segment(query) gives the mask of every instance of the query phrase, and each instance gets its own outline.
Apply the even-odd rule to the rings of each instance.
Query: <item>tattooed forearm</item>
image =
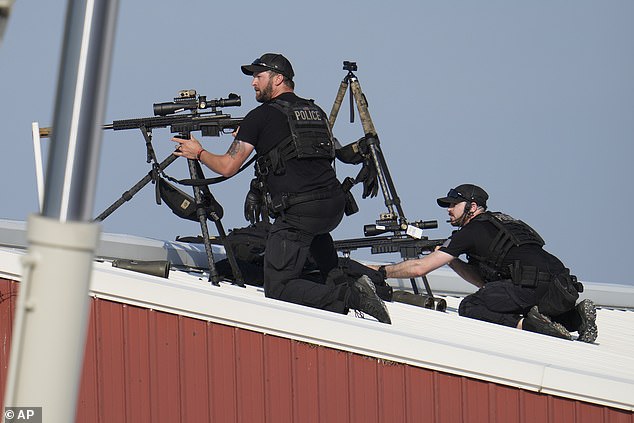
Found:
[[[234,140],[230,146],[227,152],[227,154],[231,156],[233,158],[237,157],[236,156],[243,148],[242,142],[239,140]]]

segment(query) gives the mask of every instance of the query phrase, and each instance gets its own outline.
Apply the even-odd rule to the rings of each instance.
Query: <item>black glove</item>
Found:
[[[364,199],[368,197],[368,196],[372,198],[377,196],[379,186],[378,181],[378,177],[375,165],[370,157],[364,159],[362,168],[356,176],[355,183],[363,182],[363,191],[362,198]]]
[[[246,220],[253,224],[260,221],[260,217],[262,213],[262,192],[259,186],[257,179],[253,179],[250,184],[250,189],[245,199],[244,208],[244,215]]]

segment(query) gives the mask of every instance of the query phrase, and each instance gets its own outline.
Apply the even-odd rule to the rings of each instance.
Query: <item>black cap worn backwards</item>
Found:
[[[440,207],[446,208],[453,204],[459,203],[465,201],[469,201],[477,203],[478,205],[486,208],[486,202],[489,197],[485,190],[478,186],[471,184],[463,184],[451,189],[450,189],[446,197],[438,198],[437,202]]]
[[[294,72],[291,63],[283,55],[274,53],[267,53],[256,59],[249,65],[245,65],[241,66],[241,69],[244,74],[250,76],[257,72],[260,72],[268,70],[279,73],[292,80],[294,76]]]

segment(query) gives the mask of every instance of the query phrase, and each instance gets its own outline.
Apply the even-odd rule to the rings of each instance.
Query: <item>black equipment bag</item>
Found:
[[[231,248],[234,254],[237,263],[243,276],[244,282],[249,285],[263,286],[264,265],[263,261],[266,242],[271,225],[268,221],[261,221],[253,224],[247,227],[234,229],[229,232],[225,239],[225,248]],[[233,272],[227,258],[216,263],[216,268],[221,275],[230,280],[234,278]]]
[[[583,292],[583,286],[574,275],[570,275],[567,268],[566,271],[556,276],[549,282],[545,291],[541,296],[538,303],[538,308],[541,313],[550,316],[557,316],[566,312],[574,308],[580,292]]]
[[[190,195],[165,180],[165,179],[158,177],[158,187],[161,198],[172,211],[175,214],[181,218],[198,222],[195,199]],[[203,191],[204,206],[208,217],[214,220],[218,220],[222,218],[223,214],[223,208],[212,196],[207,187],[200,187]]]

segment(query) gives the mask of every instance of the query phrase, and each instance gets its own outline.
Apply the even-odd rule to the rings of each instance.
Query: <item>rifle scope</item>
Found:
[[[196,97],[196,90],[185,90],[180,92],[180,96],[175,98],[173,102],[155,103],[153,105],[153,111],[155,116],[164,116],[185,110],[203,110],[209,108],[215,109],[217,107],[232,107],[241,105],[241,97],[234,93],[230,93],[227,98],[207,100],[206,96],[200,96]]]
[[[418,221],[412,222],[407,225],[400,225],[395,222],[391,222],[384,224],[379,223],[375,224],[364,225],[364,236],[373,236],[382,234],[388,232],[392,232],[403,231],[407,230],[407,226],[413,226],[420,229],[434,229],[438,227],[438,223],[435,219],[430,221]]]

